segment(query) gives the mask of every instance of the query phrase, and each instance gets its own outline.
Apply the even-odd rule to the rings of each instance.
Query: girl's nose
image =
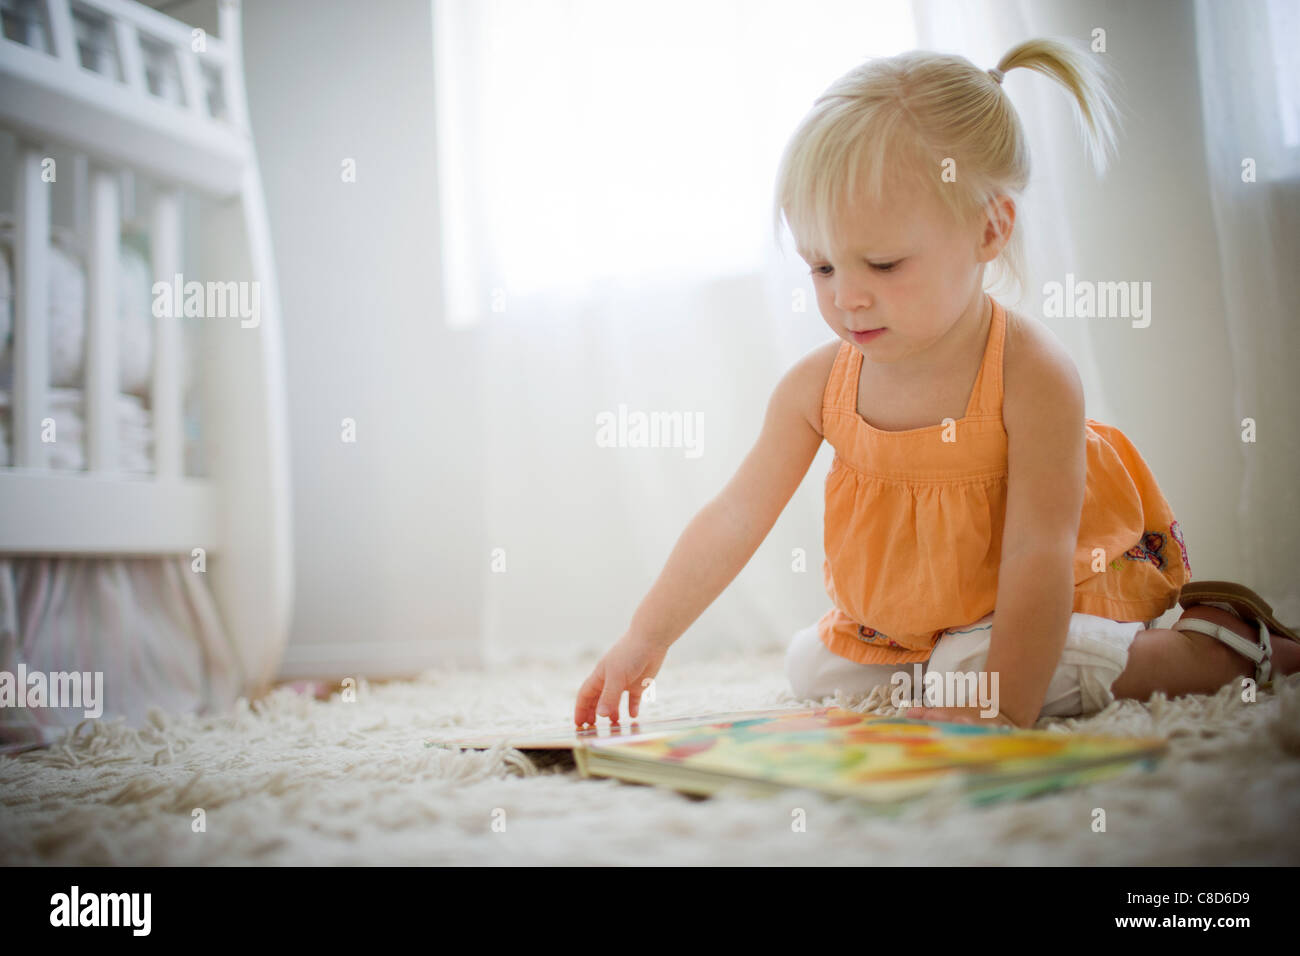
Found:
[[[870,307],[873,303],[873,299],[870,293],[862,283],[852,280],[837,283],[834,299],[837,308],[845,312],[852,312]]]

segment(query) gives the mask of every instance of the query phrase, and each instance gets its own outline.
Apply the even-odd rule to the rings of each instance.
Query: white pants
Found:
[[[1115,699],[1110,686],[1125,668],[1131,643],[1140,631],[1156,622],[1120,622],[1077,612],[1071,614],[1063,653],[1048,689],[1040,716],[1081,716],[1101,711]],[[795,696],[818,701],[839,691],[849,695],[866,694],[879,685],[889,686],[893,673],[902,670],[912,679],[914,663],[862,665],[834,654],[822,644],[816,624],[795,634],[785,656],[786,673]],[[987,660],[993,617],[991,613],[974,624],[945,631],[928,661],[921,662],[922,676],[935,669],[940,673],[979,672]]]

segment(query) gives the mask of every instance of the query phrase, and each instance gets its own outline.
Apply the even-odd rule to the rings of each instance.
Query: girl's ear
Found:
[[[1015,222],[1016,208],[1014,199],[1006,195],[999,195],[986,204],[984,226],[978,251],[977,261],[986,262],[994,260],[1010,239]]]

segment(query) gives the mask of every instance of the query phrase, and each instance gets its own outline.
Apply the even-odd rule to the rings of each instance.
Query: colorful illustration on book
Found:
[[[1160,741],[1019,730],[1007,727],[939,723],[860,713],[831,707],[782,717],[761,717],[628,741],[603,741],[591,745],[597,749],[744,778],[759,778],[859,796],[875,791],[897,795],[912,788],[889,785],[915,783],[917,792],[931,788],[938,777],[964,775],[1013,788],[1030,777],[1040,778],[1026,792],[1066,784],[1067,776],[1053,782],[1052,773],[1067,774],[1069,782],[1100,778],[1115,770],[1095,765],[1148,756]]]

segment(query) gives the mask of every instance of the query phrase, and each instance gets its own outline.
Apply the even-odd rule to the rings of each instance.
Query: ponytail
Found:
[[[1111,95],[1109,73],[1096,55],[1085,53],[1060,40],[1045,38],[1035,38],[1016,45],[1001,58],[996,68],[1004,75],[1014,68],[1026,68],[1050,77],[1062,85],[1072,97],[1077,107],[1076,118],[1094,167],[1099,175],[1104,174],[1115,151],[1115,127],[1118,110]]]

